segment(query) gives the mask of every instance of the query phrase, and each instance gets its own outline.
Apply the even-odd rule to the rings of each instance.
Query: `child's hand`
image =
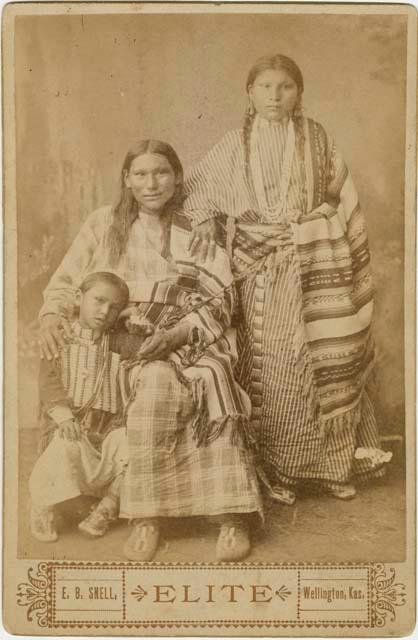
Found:
[[[60,437],[65,439],[68,441],[76,441],[80,440],[81,436],[81,430],[79,422],[75,419],[69,419],[62,422],[58,425],[58,432]]]

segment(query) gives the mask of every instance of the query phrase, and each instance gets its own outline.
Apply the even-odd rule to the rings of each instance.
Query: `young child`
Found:
[[[79,318],[73,325],[73,339],[61,349],[59,357],[55,361],[41,360],[39,381],[41,409],[44,430],[41,442],[42,453],[36,462],[29,481],[31,499],[30,524],[32,535],[42,542],[57,541],[58,535],[54,521],[54,506],[82,494],[102,498],[90,515],[78,525],[80,531],[95,538],[105,534],[112,520],[117,519],[119,503],[119,489],[123,472],[127,462],[125,432],[122,421],[122,411],[118,380],[120,358],[116,336],[108,333],[129,301],[129,291],[125,282],[111,272],[97,272],[88,275],[80,286],[76,300],[79,306]]]

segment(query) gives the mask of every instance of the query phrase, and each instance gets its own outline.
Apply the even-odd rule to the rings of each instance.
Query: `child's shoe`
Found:
[[[105,535],[109,528],[112,521],[117,520],[116,509],[105,505],[100,502],[83,521],[79,523],[78,528],[82,533],[90,537],[96,538]]]
[[[42,542],[55,542],[58,538],[58,534],[55,527],[53,507],[43,506],[38,506],[30,505],[30,527],[32,535],[38,540]]]

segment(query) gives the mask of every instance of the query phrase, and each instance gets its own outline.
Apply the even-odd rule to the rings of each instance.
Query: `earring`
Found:
[[[249,101],[247,109],[247,114],[250,116],[254,116],[255,112],[255,109],[253,104],[251,100],[249,98]]]

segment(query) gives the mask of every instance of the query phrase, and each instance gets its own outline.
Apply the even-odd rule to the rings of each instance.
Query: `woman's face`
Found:
[[[256,78],[253,84],[249,89],[249,96],[257,113],[264,118],[270,121],[279,121],[284,117],[291,116],[298,99],[298,88],[295,82],[292,78],[285,70],[279,69],[270,69],[260,73]]]
[[[132,190],[132,193],[139,205],[141,210],[149,214],[158,215],[163,212],[164,207],[174,194],[176,185],[176,177],[173,169],[166,157],[159,154],[150,153],[146,153],[138,156],[132,161],[129,171],[125,172],[125,185]]]

